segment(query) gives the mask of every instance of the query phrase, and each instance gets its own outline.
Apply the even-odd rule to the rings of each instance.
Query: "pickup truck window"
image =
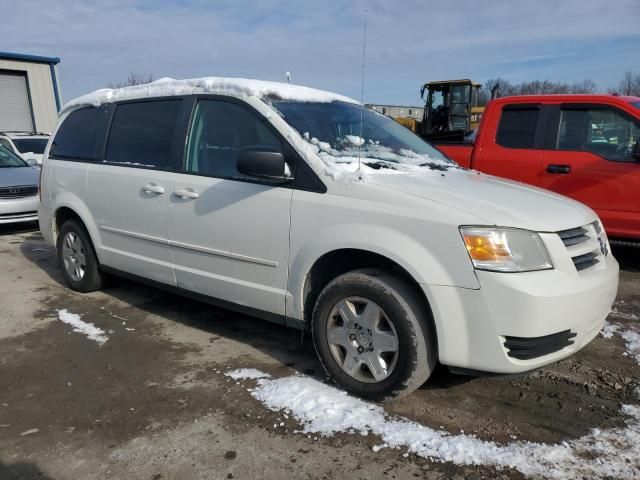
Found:
[[[496,143],[506,148],[523,149],[529,149],[533,148],[537,122],[540,110],[536,107],[510,109],[505,107],[502,112],[497,132]]]
[[[634,146],[640,135],[640,126],[630,118],[614,109],[606,108],[590,108],[586,107],[582,109],[562,109],[561,114],[556,149],[561,150],[584,151],[593,153],[613,161],[635,161],[632,155]]]

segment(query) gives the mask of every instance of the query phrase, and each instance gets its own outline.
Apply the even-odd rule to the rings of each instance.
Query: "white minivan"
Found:
[[[98,91],[75,100],[65,107],[44,156],[39,217],[43,236],[56,247],[64,278],[72,289],[86,293],[101,288],[106,273],[127,276],[219,305],[312,332],[314,347],[326,371],[343,389],[366,398],[381,399],[413,391],[426,381],[438,361],[452,369],[516,374],[568,357],[591,341],[601,328],[617,293],[619,270],[598,217],[585,205],[549,192],[461,168],[403,126],[343,96],[300,86],[240,79],[206,78],[179,81],[166,78],[143,86]]]

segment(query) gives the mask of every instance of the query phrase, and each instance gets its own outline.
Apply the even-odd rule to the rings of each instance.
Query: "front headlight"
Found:
[[[549,269],[553,269],[553,265],[545,246],[537,233],[526,230],[511,228],[481,227],[460,227],[460,231],[470,257],[476,269],[503,272],[524,272]]]

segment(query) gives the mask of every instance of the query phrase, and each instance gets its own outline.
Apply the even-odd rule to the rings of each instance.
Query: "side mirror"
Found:
[[[38,163],[36,159],[32,158],[28,158],[26,161],[27,164],[32,167],[37,167],[38,165]]]
[[[632,157],[638,162],[640,162],[640,139],[638,140],[637,140],[632,151]]]
[[[289,181],[293,179],[285,174],[285,162],[284,155],[279,152],[255,150],[246,150],[241,152],[237,162],[237,168],[240,173],[247,175],[282,182]]]

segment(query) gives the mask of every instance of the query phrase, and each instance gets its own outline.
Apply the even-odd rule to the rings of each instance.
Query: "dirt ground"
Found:
[[[21,231],[0,227],[0,480],[49,479],[159,479],[408,478],[522,478],[519,472],[433,462],[416,456],[402,457],[402,451],[386,449],[376,453],[370,448],[381,441],[373,435],[341,434],[325,439],[293,432],[300,427],[290,418],[280,427],[281,415],[269,411],[249,394],[246,383],[230,381],[223,373],[238,367],[258,368],[277,377],[299,372],[325,380],[310,342],[298,332],[123,280],[100,293],[77,294],[64,287],[53,250],[34,229]],[[633,394],[640,381],[640,366],[624,353],[624,342],[619,338],[599,338],[570,358],[525,376],[472,378],[454,375],[441,367],[417,393],[383,405],[388,414],[403,416],[430,427],[472,433],[483,439],[507,442],[512,438],[550,443],[579,437],[593,429],[625,425],[620,404],[640,402]],[[640,313],[640,250],[614,250],[622,268],[616,323],[624,324],[626,315]],[[108,342],[100,346],[58,320],[57,309],[67,309],[110,333]]]

